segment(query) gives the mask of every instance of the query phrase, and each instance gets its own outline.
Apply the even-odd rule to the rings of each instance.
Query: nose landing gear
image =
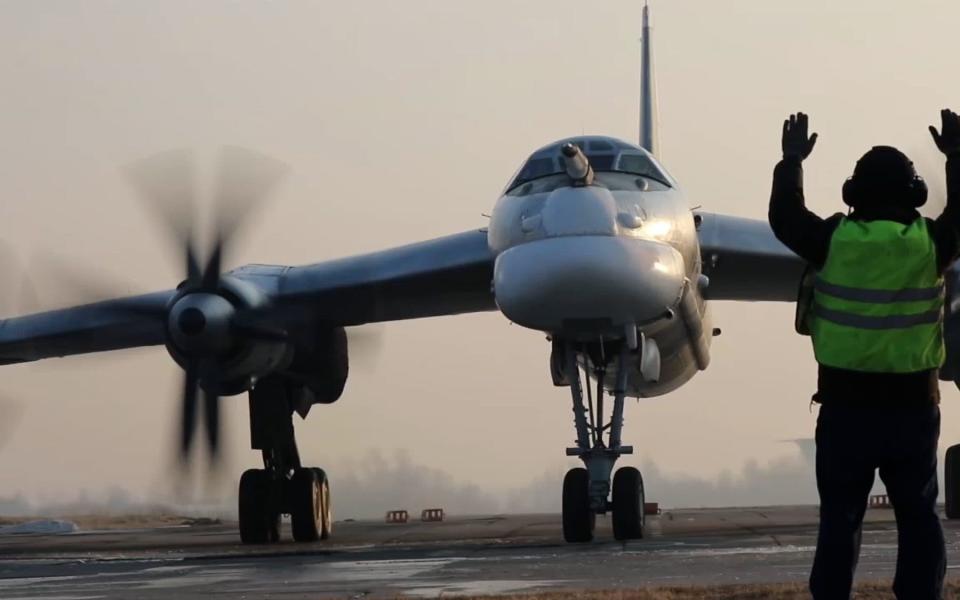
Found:
[[[619,541],[642,538],[644,534],[645,518],[645,497],[642,476],[639,470],[633,467],[623,467],[616,472],[613,480],[612,497],[613,519],[613,530],[615,539]]]
[[[589,352],[584,352],[585,387],[582,382],[576,347],[571,342],[564,345],[565,358],[564,363],[565,379],[570,385],[577,438],[575,447],[567,449],[567,456],[577,456],[584,462],[585,468],[575,468],[567,472],[563,484],[563,531],[565,540],[574,544],[593,540],[596,515],[612,511],[614,536],[617,540],[642,539],[645,522],[644,513],[644,491],[642,477],[639,471],[632,467],[621,468],[614,474],[611,497],[611,476],[616,461],[622,454],[632,454],[633,448],[621,444],[624,404],[629,366],[630,350],[626,343],[622,344],[617,358],[613,408],[610,421],[604,424],[604,390],[603,383],[606,373],[606,360],[591,360]],[[590,375],[591,363],[596,381],[596,399],[592,395]]]

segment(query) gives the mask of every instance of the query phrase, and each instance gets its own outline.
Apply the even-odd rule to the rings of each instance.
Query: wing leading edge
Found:
[[[712,300],[766,301],[795,301],[807,263],[776,239],[768,223],[764,221],[701,212],[696,214],[703,266],[703,272],[710,280],[707,297]]]
[[[248,265],[227,274],[255,285],[272,300],[274,308],[290,326],[317,321],[346,326],[367,323],[495,310],[491,284],[494,257],[487,245],[486,231],[475,230],[412,245],[300,267]],[[11,364],[65,356],[164,344],[166,337],[166,312],[176,290],[146,294],[0,320],[0,364]]]
[[[489,247],[486,230],[475,230],[383,251],[300,267],[289,268],[279,282],[278,301],[307,307],[322,319],[342,325],[350,325],[497,310],[491,286],[495,256]]]
[[[167,304],[176,292],[166,291],[126,298],[115,299],[79,306],[49,311],[0,321],[0,364],[10,364],[64,356],[162,344],[165,339],[164,316]]]

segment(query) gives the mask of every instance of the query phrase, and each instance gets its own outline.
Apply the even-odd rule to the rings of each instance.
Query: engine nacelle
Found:
[[[343,393],[349,372],[348,341],[344,327],[319,326],[293,338],[293,349],[291,361],[284,371],[284,376],[289,380],[301,384],[300,397],[295,402],[298,412],[305,414],[301,407],[307,408],[313,404],[330,404],[339,399]]]
[[[217,391],[220,395],[235,395],[249,390],[257,379],[284,368],[291,358],[291,345],[280,336],[259,335],[237,329],[234,320],[237,313],[266,307],[270,300],[255,286],[247,282],[227,276],[220,279],[216,293],[184,291],[172,299],[168,310],[167,349],[172,358],[186,370],[192,358],[216,363]],[[209,381],[205,381],[201,372],[200,386],[208,387]]]

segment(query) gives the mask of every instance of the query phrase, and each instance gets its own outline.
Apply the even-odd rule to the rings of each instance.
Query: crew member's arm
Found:
[[[960,116],[947,108],[941,111],[942,126],[940,132],[932,125],[929,129],[937,146],[946,156],[946,204],[943,212],[934,222],[934,233],[937,249],[938,261],[942,270],[950,265],[960,254]]]
[[[816,133],[808,137],[808,117],[803,113],[797,113],[784,122],[782,139],[783,159],[775,166],[768,218],[772,229],[777,238],[799,256],[817,267],[822,266],[826,258],[831,235],[836,225],[836,219],[825,220],[806,208],[803,190],[803,174],[802,161],[810,154],[817,139]]]

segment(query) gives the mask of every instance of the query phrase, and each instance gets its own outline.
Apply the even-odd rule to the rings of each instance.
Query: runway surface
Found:
[[[241,546],[233,522],[149,529],[85,531],[56,535],[0,535],[0,599],[69,600],[101,598],[203,598],[213,595],[250,598],[412,598],[549,589],[636,587],[658,585],[804,581],[811,563],[816,533],[816,507],[753,508],[674,510],[649,519],[646,539],[627,543],[613,542],[608,519],[598,518],[597,540],[591,544],[569,545],[561,541],[559,515],[526,515],[450,518],[440,523],[387,524],[373,521],[337,522],[332,540],[310,544],[283,543],[264,546]],[[870,580],[892,577],[896,555],[896,534],[890,510],[870,510],[857,577]],[[960,556],[960,525],[945,521],[950,557]]]

